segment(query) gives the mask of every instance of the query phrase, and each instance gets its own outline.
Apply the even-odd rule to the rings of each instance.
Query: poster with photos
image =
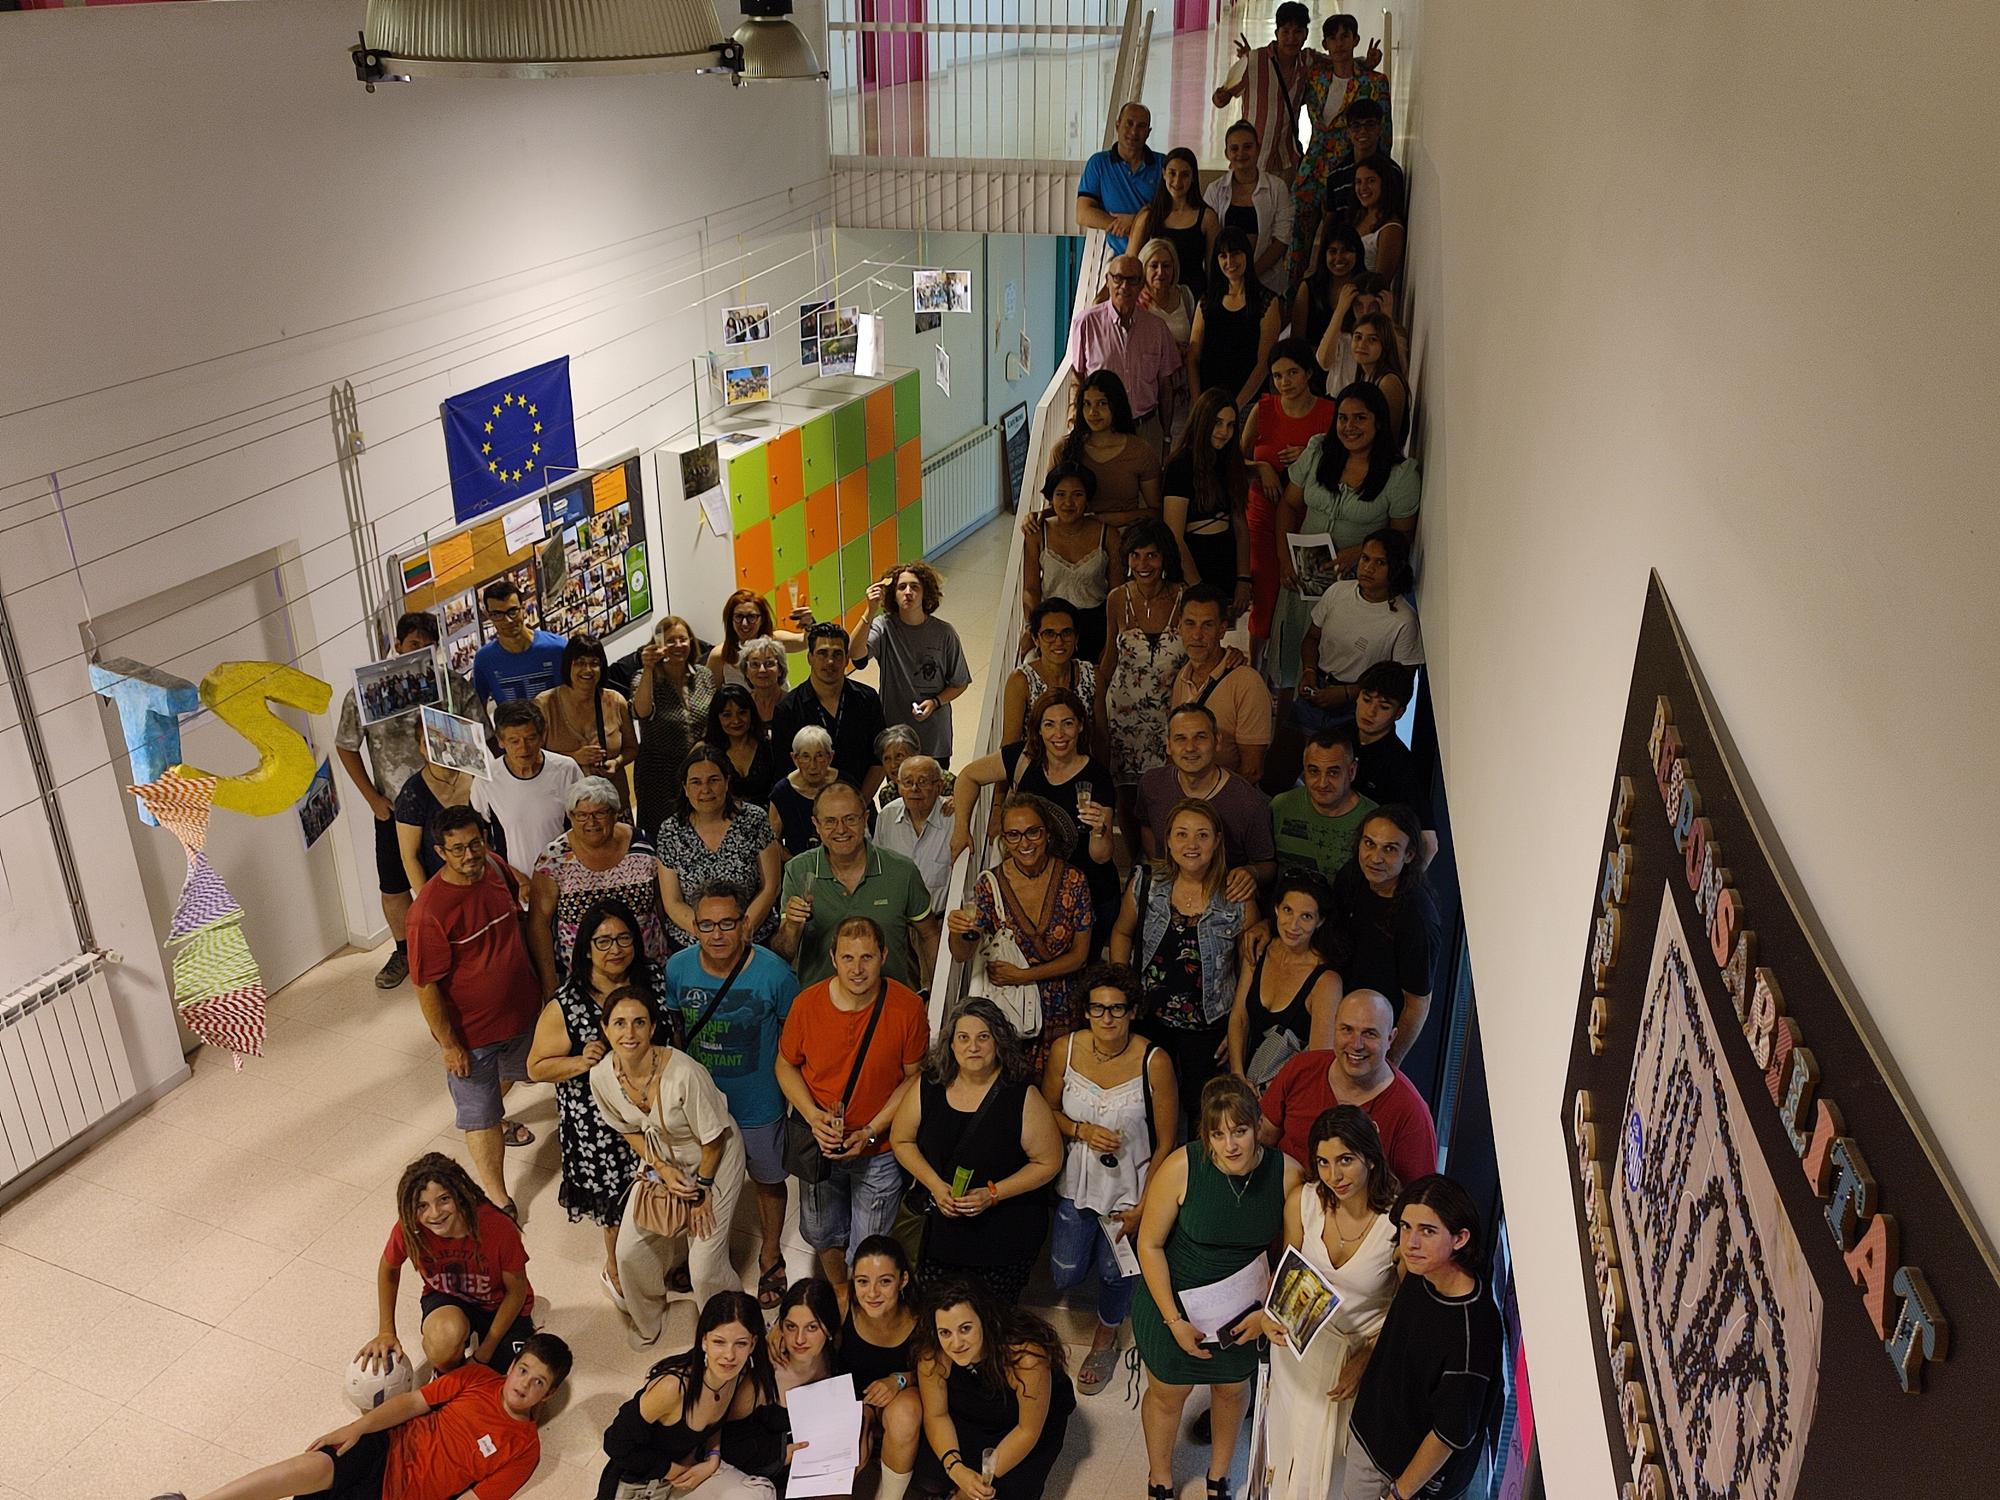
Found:
[[[820,313],[836,308],[836,303],[833,298],[799,304],[799,323],[801,342],[800,365],[813,365],[819,363],[819,346],[818,317]]]
[[[822,376],[850,375],[856,372],[859,340],[858,307],[822,311],[818,316],[820,371]]]

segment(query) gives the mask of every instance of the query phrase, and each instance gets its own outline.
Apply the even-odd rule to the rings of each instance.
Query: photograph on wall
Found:
[[[1296,1360],[1303,1360],[1314,1337],[1326,1325],[1341,1299],[1338,1292],[1296,1248],[1287,1247],[1275,1274],[1265,1302],[1265,1312],[1286,1331],[1286,1345]]]
[[[310,851],[336,819],[340,810],[337,794],[330,767],[330,759],[322,759],[307,790],[297,807],[306,847]]]
[[[371,725],[442,701],[437,666],[438,653],[435,647],[426,648],[357,667],[354,671],[357,708],[363,725]]]
[[[919,334],[937,331],[941,326],[942,314],[935,311],[919,311],[914,314],[914,331]]]
[[[1302,598],[1317,599],[1339,578],[1335,547],[1329,533],[1305,534],[1287,533],[1286,539],[1294,569],[1297,591]]]
[[[439,708],[427,705],[422,709],[421,734],[422,751],[427,760],[443,769],[468,773],[485,779],[490,777],[483,729],[476,721],[452,715]]]
[[[725,347],[765,341],[771,337],[771,317],[769,304],[750,304],[723,309],[723,343]]]
[[[1033,366],[1031,355],[1031,340],[1029,334],[1024,330],[1019,333],[1019,357],[1023,379],[1032,372]]]
[[[1823,1309],[1820,1291],[1786,1211],[1714,1025],[1715,1003],[1701,985],[1671,889],[1661,903],[1624,1112],[1609,1161],[1612,1210],[1640,1363],[1644,1367],[1665,1468],[1679,1495],[1728,1494],[1792,1500],[1815,1404]],[[1688,1359],[1681,1352],[1699,1347],[1704,1358]],[[1699,1487],[1680,1482],[1699,1474]]]
[[[772,368],[769,363],[724,369],[724,401],[726,408],[763,402],[771,399],[772,383]]]
[[[972,294],[970,272],[964,269],[946,269],[941,274],[943,291],[945,296],[944,311],[961,314],[970,314],[972,310]]]
[[[818,314],[836,306],[835,300],[831,298],[799,304],[799,324],[801,343],[801,365],[813,365],[819,363],[818,338]]]
[[[938,268],[918,268],[913,273],[914,306],[918,313],[969,313],[971,309],[970,271]]]
[[[458,676],[470,678],[477,653],[483,643],[478,632],[474,630],[462,636],[449,639],[444,644],[449,671]]]
[[[858,351],[858,308],[822,311],[818,316],[820,372],[822,376],[852,375],[856,370]]]
[[[462,635],[476,628],[479,613],[476,594],[469,589],[447,599],[437,612],[442,635],[447,638]]]
[[[721,484],[721,473],[717,443],[709,441],[679,454],[683,498],[692,499]]]

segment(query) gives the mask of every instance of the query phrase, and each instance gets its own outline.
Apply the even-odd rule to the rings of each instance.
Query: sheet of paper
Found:
[[[1261,1307],[1271,1281],[1271,1272],[1266,1256],[1260,1255],[1235,1273],[1216,1282],[1181,1291],[1180,1300],[1184,1314],[1206,1342],[1214,1341],[1218,1333],[1238,1321],[1248,1312]]]
[[[849,1376],[841,1375],[793,1389],[785,1396],[795,1442],[807,1444],[793,1455],[787,1485],[787,1495],[803,1497],[847,1494],[852,1490],[854,1471],[859,1461],[863,1409]]]
[[[471,530],[466,530],[432,544],[430,554],[433,587],[442,587],[469,573],[473,565],[474,539]]]
[[[1121,1272],[1128,1277],[1141,1274],[1142,1270],[1134,1248],[1129,1239],[1123,1232],[1122,1223],[1115,1218],[1107,1217],[1100,1221],[1102,1231],[1110,1244],[1115,1261]]]
[[[538,543],[544,535],[544,522],[540,500],[528,502],[509,511],[503,518],[504,537],[507,551],[511,554]]]
[[[716,536],[728,539],[732,534],[732,525],[728,501],[722,487],[718,485],[703,492],[699,497],[703,512],[709,526]]]

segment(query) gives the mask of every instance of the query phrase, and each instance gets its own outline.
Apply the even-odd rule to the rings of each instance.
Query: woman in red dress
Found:
[[[1253,663],[1259,663],[1271,630],[1279,585],[1276,526],[1277,502],[1285,490],[1286,472],[1311,437],[1329,431],[1334,413],[1334,402],[1314,395],[1310,383],[1318,368],[1305,341],[1289,337],[1274,346],[1270,361],[1270,391],[1260,397],[1245,420],[1240,442],[1252,474],[1247,511],[1251,545],[1252,600],[1249,625]]]

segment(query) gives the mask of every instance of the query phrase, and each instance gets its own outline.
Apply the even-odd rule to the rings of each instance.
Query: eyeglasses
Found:
[[[441,849],[447,857],[462,858],[476,852],[483,852],[485,846],[482,839],[475,839],[469,842],[457,844],[444,844]]]
[[[1038,638],[1050,640],[1073,640],[1077,638],[1079,632],[1073,627],[1060,629],[1051,627],[1046,627],[1037,632]]]
[[[695,924],[696,930],[704,935],[716,932],[734,932],[741,926],[741,918],[729,918],[727,919],[698,919]]]
[[[1006,830],[1000,835],[1002,842],[1011,846],[1042,841],[1049,837],[1046,828],[1032,828],[1028,829]]]
[[[816,815],[815,821],[821,828],[846,829],[865,826],[865,814],[847,814],[845,815]]]
[[[1131,1015],[1133,1008],[1130,1002],[1115,1002],[1111,1003],[1087,1002],[1084,1007],[1086,1016],[1092,1018],[1106,1017],[1111,1018],[1122,1018]]]
[[[583,807],[579,806],[569,814],[573,823],[587,822],[595,823],[613,820],[616,816],[616,809]]]
[[[507,609],[489,608],[490,617],[496,619],[518,619],[524,616],[525,610],[523,606],[517,605]]]
[[[599,952],[609,952],[623,948],[632,948],[635,943],[635,935],[628,931],[623,933],[613,934],[597,934],[590,940],[593,950]]]
[[[1116,273],[1111,273],[1107,279],[1114,284],[1127,285],[1137,285],[1142,283],[1144,279],[1143,275],[1139,275]]]
[[[754,623],[761,623],[762,619],[761,611],[754,609],[737,610],[732,618],[738,621],[748,621]]]

